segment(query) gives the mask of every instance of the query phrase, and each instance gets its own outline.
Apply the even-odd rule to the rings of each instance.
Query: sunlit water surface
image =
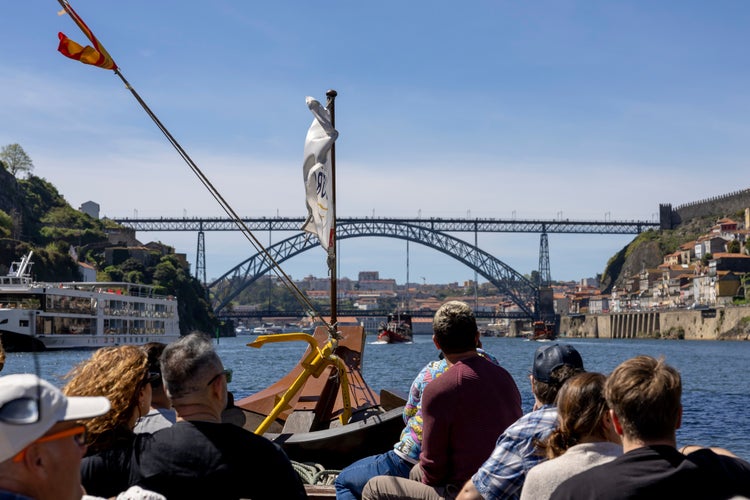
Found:
[[[608,373],[622,361],[639,354],[665,357],[668,363],[680,370],[683,380],[683,424],[677,435],[679,444],[695,443],[725,447],[746,459],[750,459],[750,384],[747,379],[750,356],[750,342],[732,342],[702,341],[561,339],[577,347],[582,356],[587,370]],[[233,380],[229,387],[237,399],[262,389],[285,374],[299,359],[307,344],[302,342],[269,344],[259,349],[246,347],[252,336],[219,339],[217,349],[226,367],[234,369]],[[363,355],[363,373],[369,385],[374,389],[390,388],[405,392],[422,366],[436,357],[437,352],[429,336],[416,336],[412,344],[368,344]],[[522,393],[524,411],[530,411],[533,401],[528,380],[529,370],[534,351],[540,344],[513,338],[483,338],[484,347],[498,358],[515,379]],[[2,375],[38,371],[45,379],[62,386],[62,376],[76,363],[91,355],[86,351],[41,352],[35,357],[27,353],[9,353]]]

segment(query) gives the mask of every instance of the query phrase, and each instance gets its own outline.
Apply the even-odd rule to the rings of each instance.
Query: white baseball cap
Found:
[[[56,387],[33,374],[14,374],[0,377],[0,462],[10,459],[34,441],[42,436],[58,422],[88,419],[105,414],[110,408],[110,401],[105,397],[67,397]]]

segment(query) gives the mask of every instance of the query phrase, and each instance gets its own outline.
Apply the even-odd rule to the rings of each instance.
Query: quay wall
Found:
[[[678,310],[563,316],[560,325],[560,336],[578,338],[604,338],[608,339],[625,338],[656,338],[698,340],[750,340],[750,305],[739,307],[723,307],[707,310]]]

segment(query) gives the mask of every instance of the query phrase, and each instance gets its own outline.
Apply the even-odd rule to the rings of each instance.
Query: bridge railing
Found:
[[[218,317],[223,320],[230,319],[251,319],[274,318],[302,318],[306,317],[305,311],[282,311],[264,310],[240,311],[222,310]],[[372,310],[347,309],[338,309],[337,313],[339,317],[386,317],[394,312],[391,310],[378,309]],[[479,310],[474,312],[477,318],[484,319],[500,318],[507,319],[528,319],[528,315],[520,311],[502,312],[483,311]],[[417,311],[409,311],[408,314],[415,318],[433,318],[435,314],[436,310],[419,310]],[[320,313],[325,316],[331,312],[323,310]]]
[[[340,217],[338,222],[351,224],[362,223],[371,223],[375,220],[385,222],[393,222],[427,228],[434,231],[449,232],[496,232],[519,233],[545,233],[602,234],[638,234],[649,229],[659,229],[659,222],[640,220],[603,220],[554,220],[533,219],[529,220],[481,218],[396,218],[364,217],[352,218]],[[118,218],[112,219],[117,223],[137,231],[157,231],[161,232],[176,231],[238,231],[237,225],[232,219],[219,217],[161,218]],[[243,218],[243,221],[251,231],[300,231],[305,219],[301,217],[262,218]]]

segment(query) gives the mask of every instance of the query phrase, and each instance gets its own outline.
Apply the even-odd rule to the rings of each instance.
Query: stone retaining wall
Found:
[[[636,312],[590,315],[567,316],[561,317],[560,336],[584,338],[665,338],[693,340],[750,340],[750,306],[722,307],[711,310],[680,310],[645,312]]]

